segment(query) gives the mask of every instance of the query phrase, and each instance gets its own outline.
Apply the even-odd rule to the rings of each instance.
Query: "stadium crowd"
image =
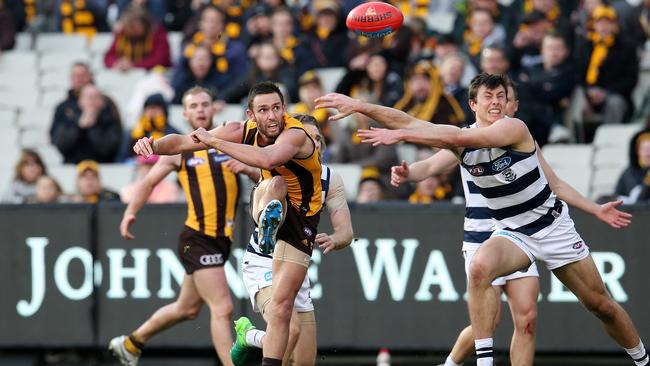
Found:
[[[77,192],[64,194],[36,150],[24,150],[16,164],[14,179],[1,196],[4,203],[94,202],[101,200],[130,200],[129,186],[116,193],[102,187],[99,163],[131,163],[137,167],[136,179],[143,176],[156,159],[136,159],[132,152],[133,143],[145,135],[157,138],[173,131],[183,121],[170,121],[169,105],[179,105],[184,92],[196,85],[210,89],[215,97],[214,106],[218,112],[235,103],[242,106],[251,85],[261,81],[275,81],[282,89],[292,113],[311,113],[323,127],[328,147],[324,163],[356,164],[361,168],[357,202],[372,202],[388,199],[404,199],[418,205],[443,200],[462,201],[458,170],[430,178],[407,189],[390,187],[390,168],[400,163],[404,149],[387,146],[372,149],[356,136],[355,130],[377,125],[366,117],[357,114],[340,123],[328,123],[329,110],[314,109],[314,99],[332,90],[404,111],[416,117],[440,124],[463,125],[474,120],[467,101],[468,81],[479,72],[506,74],[517,83],[518,113],[540,145],[568,142],[591,143],[596,127],[603,124],[636,124],[639,130],[629,142],[629,163],[610,195],[624,197],[627,203],[650,202],[650,90],[641,91],[642,98],[636,104],[632,97],[642,71],[640,60],[650,36],[650,0],[633,5],[624,0],[515,0],[509,3],[495,0],[425,1],[392,0],[407,18],[400,30],[380,40],[357,36],[345,28],[345,16],[360,0],[211,0],[0,0],[0,49],[12,53],[17,33],[28,32],[35,35],[52,32],[85,34],[91,42],[98,33],[112,31],[113,38],[103,57],[103,67],[120,74],[143,68],[147,74],[128,97],[137,106],[117,104],[95,81],[93,68],[86,62],[75,62],[69,70],[69,94],[51,111],[50,141],[62,155],[64,164],[77,164]],[[177,202],[183,198],[177,185],[165,182],[152,196],[150,202]],[[334,89],[328,91],[318,71],[325,68],[344,70]],[[440,33],[431,23],[437,13],[455,17],[450,32]],[[413,146],[414,157],[424,158],[434,153],[431,149]],[[169,32],[182,32],[180,50],[169,42]]]

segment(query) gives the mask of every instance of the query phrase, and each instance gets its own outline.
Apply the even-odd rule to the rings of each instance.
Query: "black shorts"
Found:
[[[187,274],[191,274],[198,270],[206,268],[224,266],[229,257],[231,244],[231,240],[227,237],[211,237],[186,226],[179,236],[178,247],[178,255]]]
[[[290,245],[311,256],[312,252],[320,216],[320,212],[313,216],[306,216],[298,211],[298,209],[285,200],[284,204],[288,206],[286,216],[283,225],[279,228],[276,239],[285,241]]]

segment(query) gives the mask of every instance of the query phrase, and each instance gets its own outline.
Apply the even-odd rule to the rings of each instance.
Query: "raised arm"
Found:
[[[325,203],[330,215],[330,220],[334,230],[333,234],[322,233],[318,233],[316,237],[316,243],[325,255],[333,250],[339,250],[345,248],[350,245],[353,239],[353,231],[350,212],[346,200],[343,180],[338,173],[332,171],[332,175],[330,181],[330,187],[328,191]]]
[[[461,128],[449,125],[438,125],[430,123],[418,128],[408,129],[389,130],[373,128],[369,130],[359,130],[357,134],[364,143],[370,143],[375,146],[383,144],[394,144],[400,142],[409,142],[447,149],[454,149],[457,153],[464,148],[510,147],[519,151],[532,151],[534,147],[534,142],[524,122],[515,118],[505,118],[494,122],[491,126],[480,128]]]
[[[211,133],[202,129],[198,129],[192,133],[192,137],[204,144],[222,151],[233,158],[253,167],[270,170],[288,161],[308,149],[311,151],[315,148],[309,139],[309,142],[304,131],[297,129],[289,129],[282,132],[273,144],[263,147],[257,147],[236,142],[232,142],[216,137]]]
[[[614,228],[621,228],[626,227],[630,224],[632,215],[617,209],[624,201],[618,201],[610,202],[600,205],[588,199],[581,194],[570,185],[558,177],[550,166],[546,161],[537,143],[537,155],[542,169],[551,189],[557,196],[568,204],[594,216]]]
[[[407,182],[419,182],[431,176],[445,173],[457,165],[459,161],[456,155],[450,150],[444,149],[425,159],[408,165],[404,160],[400,166],[393,166],[391,170],[391,184],[397,187],[399,184]]]
[[[191,135],[169,134],[155,141],[150,137],[140,138],[133,147],[135,153],[147,157],[153,154],[164,155],[176,155],[185,152],[199,151],[207,148],[207,146],[201,143],[197,143],[192,139]],[[211,135],[227,141],[240,142],[243,137],[244,127],[244,123],[238,122],[231,122],[215,128],[209,131]]]
[[[138,212],[143,207],[150,195],[154,187],[180,164],[180,156],[165,156],[161,157],[143,179],[136,183],[132,200],[128,205],[124,212],[122,220],[120,224],[120,233],[122,237],[128,240],[135,238],[129,231],[129,227],[135,220]]]
[[[337,109],[339,113],[331,117],[330,120],[338,120],[355,113],[361,113],[383,125],[388,128],[393,129],[401,128],[406,129],[421,127],[431,123],[413,117],[402,111],[392,108],[369,103],[340,94],[336,93],[330,93],[316,99],[316,108],[330,108]]]

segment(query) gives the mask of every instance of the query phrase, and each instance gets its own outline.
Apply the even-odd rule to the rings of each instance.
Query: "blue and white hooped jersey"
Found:
[[[520,152],[498,148],[466,148],[461,155],[461,163],[469,179],[466,183],[468,192],[478,192],[484,198],[487,211],[478,210],[465,215],[478,219],[484,217],[488,214],[493,219],[497,229],[503,229],[516,231],[534,238],[544,237],[552,228],[564,209],[563,204],[551,189],[539,163],[535,150],[529,153]]]
[[[321,181],[322,191],[322,196],[323,208],[325,207],[325,203],[327,194],[330,186],[331,172],[330,168],[323,164],[322,167]],[[268,258],[272,260],[272,255],[262,254],[260,251],[258,243],[258,228],[256,227],[251,235],[248,245],[246,250],[259,256]]]
[[[470,174],[464,169],[460,169],[462,183],[466,205],[464,221],[463,251],[468,250],[476,250],[484,242],[489,239],[495,228],[495,223],[490,214],[485,198],[481,195],[479,190],[476,185],[472,183]]]

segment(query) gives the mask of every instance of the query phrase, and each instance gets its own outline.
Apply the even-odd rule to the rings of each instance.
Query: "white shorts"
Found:
[[[243,257],[242,266],[243,280],[246,287],[255,312],[260,312],[255,300],[255,298],[259,290],[272,285],[272,259],[260,256],[254,253],[246,251]],[[306,276],[294,302],[294,307],[297,312],[307,312],[314,311],[314,307],[310,295],[310,284],[308,276]]]
[[[506,276],[499,277],[495,279],[492,283],[493,286],[501,286],[505,285],[507,281],[513,280],[526,277],[539,277],[539,275],[535,261],[534,260],[527,270],[523,271],[518,271]],[[478,248],[470,250],[464,250],[463,254],[465,261],[465,271],[467,275],[469,272],[469,267],[472,259],[476,252]]]
[[[589,249],[575,229],[575,224],[568,214],[568,210],[565,205],[562,215],[557,219],[559,221],[552,231],[542,238],[536,239],[524,234],[515,231],[497,230],[492,234],[493,237],[497,236],[506,238],[519,247],[529,258],[533,262],[536,260],[542,261],[549,270],[553,270],[568,264],[579,261],[585,258],[590,254]]]

